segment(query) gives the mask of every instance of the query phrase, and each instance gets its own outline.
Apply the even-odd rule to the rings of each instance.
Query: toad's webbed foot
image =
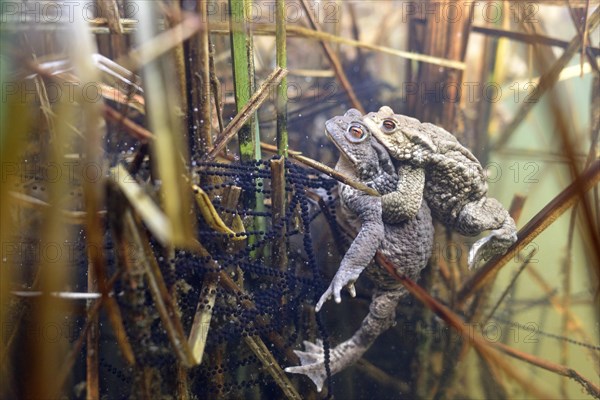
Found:
[[[472,247],[469,252],[468,263],[470,270],[476,267],[482,262],[486,262],[494,256],[500,254],[504,254],[510,246],[516,242],[517,238],[516,229],[514,221],[509,215],[501,228],[495,230],[485,237],[477,241]]]
[[[476,267],[482,262],[486,261],[498,254],[504,254],[509,247],[517,240],[515,223],[508,213],[496,199],[484,197],[478,201],[467,203],[462,209],[453,227],[460,233],[464,235],[473,236],[478,234],[486,230],[493,230],[489,235],[477,241],[472,247],[469,253],[468,262],[470,269]]]
[[[369,313],[353,336],[330,350],[330,361],[329,365],[332,376],[358,361],[379,335],[390,327],[395,319],[395,309],[400,298],[406,293],[404,289],[378,292],[374,296],[369,308]],[[304,340],[305,351],[293,351],[300,358],[301,366],[284,368],[286,372],[307,375],[315,384],[320,392],[327,376],[325,366],[325,354],[322,340],[317,340],[315,344]]]
[[[315,384],[319,392],[320,392],[327,377],[324,362],[324,349],[322,340],[317,339],[316,344],[306,341],[303,342],[305,349],[305,351],[294,350],[294,353],[299,357],[301,365],[300,366],[288,367],[284,370],[289,373],[303,374],[309,377]]]
[[[391,325],[392,320],[387,318],[382,320],[374,320],[370,314],[371,318],[367,317],[368,325],[360,328],[353,337],[339,344],[330,350],[330,360],[329,365],[331,375],[334,375],[359,360],[380,333]],[[285,372],[292,373],[303,374],[309,377],[315,384],[319,392],[320,392],[327,377],[327,373],[325,367],[325,353],[322,340],[318,339],[315,344],[308,341],[304,341],[305,351],[294,350],[294,353],[299,357],[301,365],[292,367],[285,368]]]

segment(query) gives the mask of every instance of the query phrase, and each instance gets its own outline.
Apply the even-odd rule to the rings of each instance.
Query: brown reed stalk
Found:
[[[364,114],[365,110],[353,89],[347,77],[337,56],[330,47],[328,43],[322,40],[320,44],[333,69],[336,76],[350,100],[351,106]],[[312,29],[317,32],[322,33],[322,30],[318,22],[317,22],[310,6],[306,0],[302,0],[301,3],[305,14]]]
[[[495,351],[499,350],[513,357],[560,375],[571,378],[581,385],[588,393],[595,397],[600,397],[600,388],[590,380],[572,369],[517,350],[498,342],[489,343],[477,332],[470,332],[461,318],[448,308],[436,300],[417,284],[406,277],[399,274],[396,267],[387,260],[379,251],[376,255],[377,262],[387,270],[390,275],[403,284],[408,291],[440,317],[451,327],[461,333],[463,338],[468,339],[470,344],[474,346],[481,356],[493,362],[496,367],[500,368],[506,373],[514,377],[511,367],[504,361],[498,357]],[[531,385],[527,384],[524,388],[531,389]]]

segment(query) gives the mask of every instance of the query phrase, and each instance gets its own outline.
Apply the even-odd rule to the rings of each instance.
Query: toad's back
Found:
[[[423,167],[426,175],[426,180],[424,197],[428,202],[435,217],[446,223],[453,223],[465,204],[478,200],[486,195],[488,189],[483,169],[477,159],[452,136],[453,141],[439,141],[433,136],[434,143],[438,144],[436,153],[430,153],[424,157]]]
[[[442,128],[429,123],[421,123],[417,120],[395,114],[399,126],[393,137],[377,135],[387,140],[382,141],[387,150],[400,163],[406,162],[424,169],[426,177],[424,196],[434,216],[446,224],[453,224],[465,204],[478,200],[486,195],[488,189],[483,169],[480,163],[470,151],[459,143],[453,135]]]

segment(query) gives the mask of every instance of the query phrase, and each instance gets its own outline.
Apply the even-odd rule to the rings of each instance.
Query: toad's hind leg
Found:
[[[330,369],[332,375],[339,372],[360,359],[378,336],[392,325],[395,319],[395,309],[399,300],[406,292],[402,287],[391,291],[379,292],[374,295],[369,309],[369,313],[362,323],[360,327],[351,338],[341,343],[330,351]],[[301,366],[289,367],[285,368],[285,372],[292,373],[306,374],[315,384],[320,392],[327,377],[324,362],[323,341],[317,340],[316,344],[304,340],[305,351],[294,351],[300,360]]]
[[[473,268],[477,266],[482,262],[486,261],[498,254],[504,254],[511,245],[517,241],[517,229],[514,221],[507,211],[496,199],[484,197],[478,201],[469,203],[464,206],[458,216],[455,228],[458,232],[464,235],[473,236],[478,234],[486,230],[493,230],[489,235],[477,241],[470,250],[468,260],[469,268]]]

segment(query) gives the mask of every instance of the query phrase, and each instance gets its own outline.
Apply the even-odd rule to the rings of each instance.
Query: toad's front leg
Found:
[[[397,170],[398,179],[395,190],[382,196],[382,219],[387,223],[396,224],[414,218],[420,210],[423,199],[423,194],[425,187],[425,173],[424,169],[407,164],[401,164]]]
[[[355,296],[354,283],[373,258],[384,238],[384,227],[382,219],[382,211],[381,198],[367,195],[357,190],[344,185],[342,189],[342,196],[344,200],[344,205],[357,215],[361,222],[360,230],[344,257],[336,274],[316,305],[314,309],[318,312],[326,301],[333,296],[336,303],[341,303],[341,290],[347,286],[351,295]]]

